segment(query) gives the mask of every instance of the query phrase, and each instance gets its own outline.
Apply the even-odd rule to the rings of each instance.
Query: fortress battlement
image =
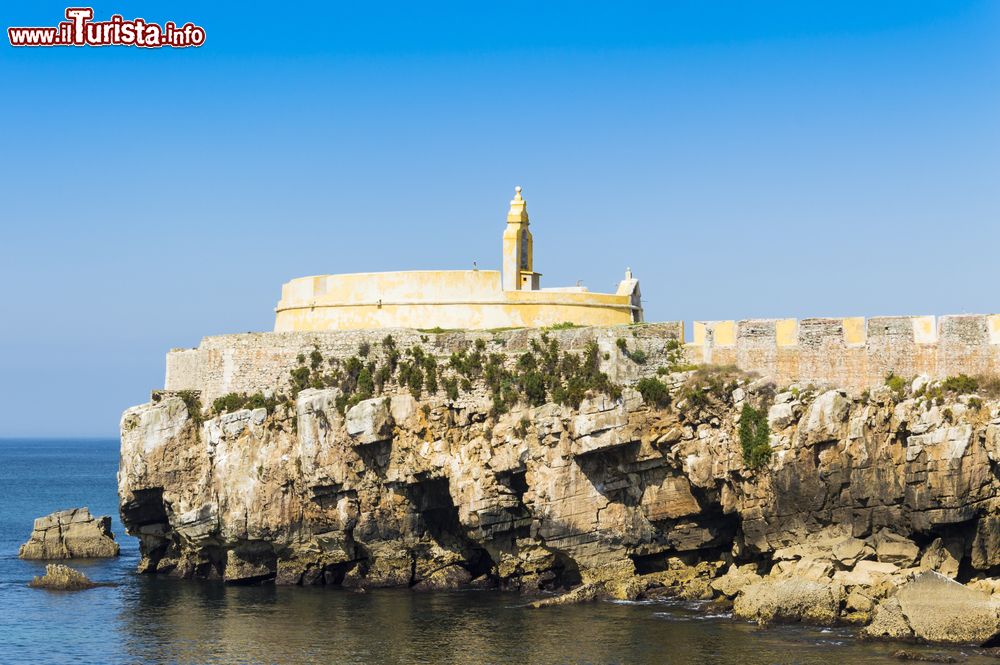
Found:
[[[694,339],[686,348],[691,362],[713,364],[731,364],[769,376],[780,382],[806,381],[830,383],[847,388],[862,389],[881,383],[889,372],[908,377],[923,374],[939,378],[959,374],[994,374],[1000,372],[1000,315],[964,314],[941,316],[902,316],[789,319],[754,319],[735,321],[696,321],[693,326]]]
[[[232,392],[266,391],[282,387],[300,355],[320,348],[324,355],[348,358],[363,344],[377,344],[387,333],[442,359],[479,339],[490,340],[496,352],[517,352],[544,329],[558,337],[563,348],[581,350],[589,341],[597,341],[602,349],[604,369],[615,380],[632,381],[682,360],[687,364],[730,365],[768,377],[779,384],[820,383],[858,391],[881,384],[890,372],[908,378],[922,373],[939,379],[958,374],[1000,374],[1000,315],[902,316],[694,321],[692,340],[684,345],[684,322],[644,323],[639,283],[628,269],[615,293],[592,293],[582,286],[542,288],[533,261],[533,241],[525,202],[517,186],[503,235],[502,270],[425,270],[317,275],[294,279],[284,284],[276,309],[274,332],[204,338],[197,349],[173,350],[167,356],[166,390],[200,390],[208,399]],[[621,356],[621,339],[641,356]],[[628,364],[633,357],[646,357],[647,363]]]
[[[908,378],[922,373],[938,379],[961,374],[1000,374],[1000,315],[955,315],[947,316],[912,316],[788,319],[694,322],[694,340],[682,345],[684,361],[691,364],[730,365],[765,376],[782,386],[797,382],[827,384],[858,392],[882,384],[889,372]],[[176,349],[167,354],[166,390],[199,390],[207,400],[232,392],[250,393],[282,386],[300,356],[318,348],[325,357],[351,357],[364,343],[375,346],[388,334],[402,347],[419,346],[445,363],[452,352],[469,348],[478,338],[487,341],[490,349],[516,355],[529,347],[529,341],[545,332],[567,350],[581,350],[591,341],[597,342],[603,354],[602,367],[614,380],[627,383],[656,373],[657,369],[678,360],[670,351],[685,339],[683,321],[631,325],[576,327],[543,331],[532,327],[501,330],[434,331],[409,328],[243,334],[206,337],[196,349]],[[621,338],[631,351],[643,351],[647,362],[638,364],[623,356],[617,343]]]

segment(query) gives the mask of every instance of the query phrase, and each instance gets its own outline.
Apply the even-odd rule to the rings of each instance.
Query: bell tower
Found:
[[[503,235],[502,281],[504,291],[520,290],[538,290],[540,274],[533,271],[533,246],[532,235],[529,229],[529,220],[525,202],[521,195],[521,186],[516,186],[514,199],[510,203],[510,207],[507,217],[507,225]]]

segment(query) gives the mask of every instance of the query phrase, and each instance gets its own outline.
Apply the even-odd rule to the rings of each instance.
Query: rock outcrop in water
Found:
[[[72,591],[89,589],[98,586],[82,573],[76,570],[60,564],[48,564],[44,576],[35,576],[29,584],[30,587],[59,591]]]
[[[93,517],[87,507],[55,512],[35,520],[33,530],[28,541],[19,548],[19,557],[23,559],[42,559],[101,558],[119,556],[119,547],[111,531],[111,516]]]
[[[277,384],[255,399],[235,398],[204,414],[194,394],[164,394],[123,414],[119,489],[123,523],[141,541],[142,572],[221,579],[231,582],[445,589],[472,585],[532,592],[573,589],[567,600],[677,596],[734,604],[737,615],[762,622],[785,620],[866,625],[871,636],[989,643],[1000,630],[1000,403],[919,378],[914,387],[894,384],[853,396],[834,387],[781,386],[725,368],[658,367],[626,344],[584,352],[591,389],[578,401],[568,394],[574,383],[547,339],[518,345],[504,340],[474,346],[493,363],[470,371],[466,355],[437,361],[441,389],[415,388],[412,378],[380,370],[395,350],[363,348],[368,378],[381,376],[380,395],[359,400],[356,383],[300,389],[291,401],[270,396],[288,388]],[[312,358],[313,378],[330,359]],[[526,380],[537,365],[543,388]],[[508,388],[523,398],[505,399]],[[351,367],[349,358],[330,364]]]

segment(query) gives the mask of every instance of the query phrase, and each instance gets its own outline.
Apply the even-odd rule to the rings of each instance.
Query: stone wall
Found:
[[[735,321],[695,322],[694,327],[695,342],[687,345],[688,356],[694,363],[731,364],[772,377],[777,383],[806,382],[831,383],[848,389],[859,390],[881,384],[889,371],[908,378],[922,373],[938,378],[964,373],[972,375],[1000,373],[1000,315],[954,315],[950,316],[910,316],[862,318],[762,319]]]
[[[446,332],[434,333],[410,329],[389,329],[322,332],[253,333],[205,337],[196,349],[174,349],[167,354],[165,390],[200,390],[205,403],[229,392],[249,393],[286,388],[290,370],[298,364],[297,356],[318,349],[324,357],[346,358],[356,354],[362,343],[367,342],[374,347],[390,334],[401,351],[415,345],[445,363],[453,352],[471,348],[477,339],[487,341],[487,352],[505,351],[509,354],[528,349],[529,339],[540,337],[541,329],[524,328],[515,330]],[[683,340],[683,322],[670,322],[657,324],[551,329],[544,333],[558,341],[561,349],[582,351],[591,340],[596,340],[605,358],[602,367],[616,383],[634,380],[641,375],[655,372],[656,368],[668,362],[668,345],[671,340]],[[650,357],[645,364],[622,362],[617,344],[619,338],[626,339],[630,348],[644,351]]]
[[[960,374],[1000,374],[1000,314],[906,317],[782,319],[694,322],[694,341],[683,346],[688,363],[731,365],[769,377],[781,385],[797,382],[833,384],[857,392],[882,383],[888,371],[907,377],[923,374],[938,378]],[[166,390],[200,390],[207,400],[231,392],[254,392],[287,385],[289,370],[297,364],[296,357],[318,348],[325,356],[347,357],[355,353],[362,342],[377,343],[390,333],[402,349],[416,344],[441,359],[484,338],[494,351],[527,348],[528,340],[542,333],[540,329],[526,328],[513,330],[430,333],[407,329],[237,334],[204,338],[197,349],[175,349],[167,354]],[[547,331],[566,349],[581,349],[594,338],[606,356],[602,368],[616,381],[634,380],[670,362],[668,347],[671,340],[683,340],[683,321],[652,324],[573,328]],[[631,349],[644,351],[649,359],[643,364],[624,362],[616,341],[623,337]]]

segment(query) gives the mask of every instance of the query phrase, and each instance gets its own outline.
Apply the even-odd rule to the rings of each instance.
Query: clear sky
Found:
[[[649,320],[1000,312],[996,263],[1000,233],[1000,1],[729,2],[402,3],[130,2],[95,5],[98,20],[117,14],[205,26],[208,41],[199,49],[72,48],[16,49],[0,44],[0,436],[116,435],[120,412],[163,384],[164,353],[212,334],[268,330],[283,281],[308,274],[405,269],[499,267],[500,238],[513,185],[523,185],[535,239],[535,264],[547,286],[584,283],[593,290],[610,290],[630,265],[641,282]],[[35,0],[2,4],[2,26],[56,25],[66,5]]]

